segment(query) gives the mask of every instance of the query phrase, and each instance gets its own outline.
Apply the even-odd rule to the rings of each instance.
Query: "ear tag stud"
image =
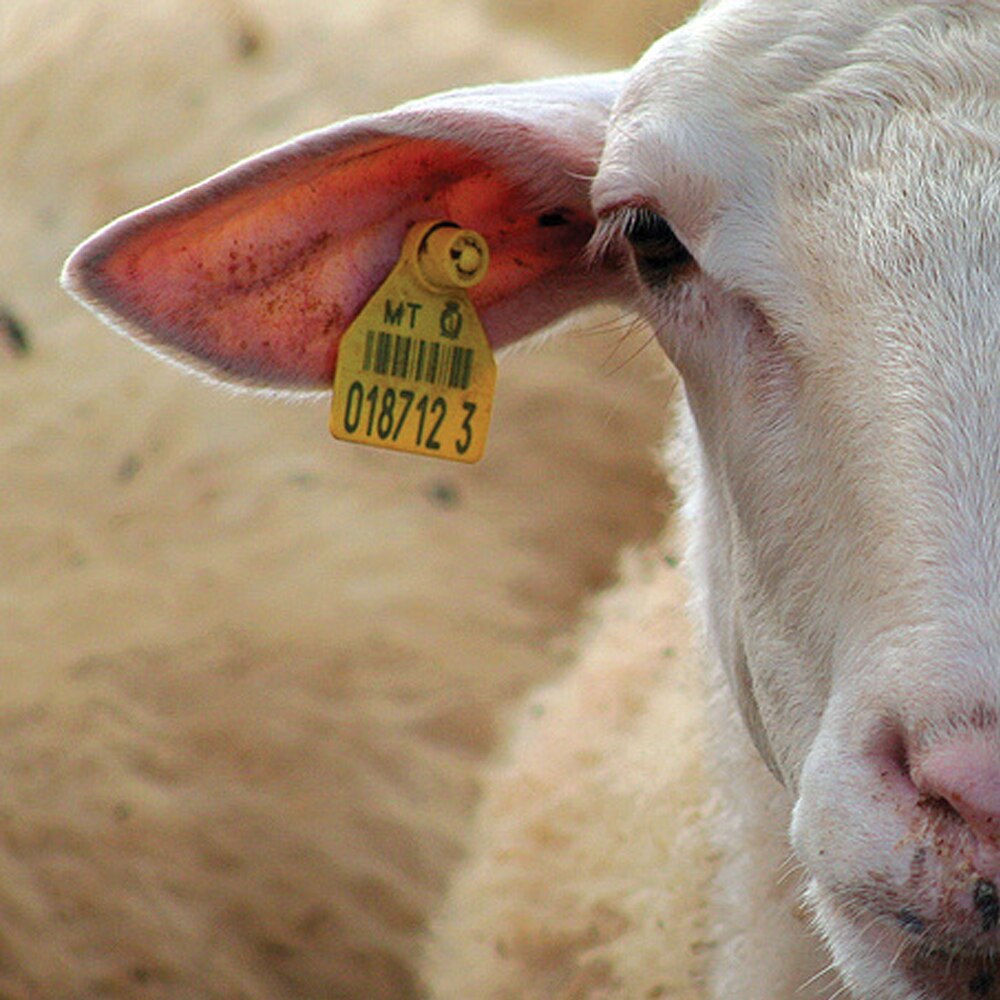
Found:
[[[496,368],[491,347],[466,291],[484,279],[489,265],[489,249],[483,236],[445,221],[418,223],[407,234],[398,263],[347,330],[341,342],[334,381],[330,429],[336,439],[472,464],[483,455],[495,388]]]

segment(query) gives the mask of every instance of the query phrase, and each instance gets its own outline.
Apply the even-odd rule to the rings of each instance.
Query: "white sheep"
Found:
[[[595,298],[622,300],[649,317],[685,384],[690,559],[712,685],[731,691],[710,710],[706,772],[736,819],[713,822],[722,855],[708,899],[708,995],[774,1000],[846,990],[859,999],[920,1000],[997,996],[1000,854],[1000,588],[996,587],[1000,452],[998,370],[1000,142],[1000,11],[994,3],[719,0],[655,45],[631,72],[456,92],[307,135],[110,226],[79,249],[66,267],[67,286],[108,320],[169,357],[231,383],[312,390],[330,379],[340,333],[388,270],[411,223],[448,217],[487,235],[495,266],[474,295],[494,343],[503,346]],[[680,984],[643,981],[642,961],[671,930],[653,919],[629,922],[592,892],[593,951],[604,956],[572,983],[549,970],[564,995],[663,996]],[[635,701],[637,745],[605,740],[610,782],[644,746],[656,754],[661,700]],[[798,918],[798,877],[779,878],[788,832],[816,930]],[[594,881],[620,845],[598,837],[587,851]],[[518,981],[465,987],[465,995],[528,996]],[[583,898],[552,880],[533,887],[569,908]],[[456,974],[474,983],[476,964],[441,944]],[[510,945],[483,929],[478,944],[502,953]],[[737,711],[757,753],[733,724]]]

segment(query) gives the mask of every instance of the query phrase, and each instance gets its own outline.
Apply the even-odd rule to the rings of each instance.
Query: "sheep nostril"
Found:
[[[1000,843],[1000,758],[993,747],[983,740],[960,739],[934,747],[922,755],[913,771],[913,780],[921,796],[920,804],[927,809],[933,809],[948,819],[957,819],[971,830],[977,841],[984,846],[995,849]]]
[[[869,750],[875,761],[882,784],[893,790],[893,795],[903,800],[917,800],[919,796],[911,770],[909,753],[905,739],[900,729],[889,721],[880,726],[869,745]]]

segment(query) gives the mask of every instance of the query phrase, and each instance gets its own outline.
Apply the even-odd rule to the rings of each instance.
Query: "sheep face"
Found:
[[[645,311],[683,376],[692,420],[694,558],[708,640],[728,676],[756,745],[795,799],[792,842],[811,879],[810,897],[848,983],[865,998],[999,996],[1000,756],[1000,245],[995,221],[1000,213],[1000,15],[986,4],[720,4],[652,49],[627,82],[613,114],[593,198],[609,249],[622,245]]]

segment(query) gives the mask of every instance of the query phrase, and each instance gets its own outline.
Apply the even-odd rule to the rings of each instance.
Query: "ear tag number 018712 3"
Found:
[[[466,291],[484,279],[489,265],[489,249],[482,235],[447,222],[425,222],[413,226],[405,239],[398,263],[346,332],[341,342],[334,382],[330,429],[337,439],[416,454],[470,463],[480,460],[484,450],[496,380],[496,367],[490,345]]]

